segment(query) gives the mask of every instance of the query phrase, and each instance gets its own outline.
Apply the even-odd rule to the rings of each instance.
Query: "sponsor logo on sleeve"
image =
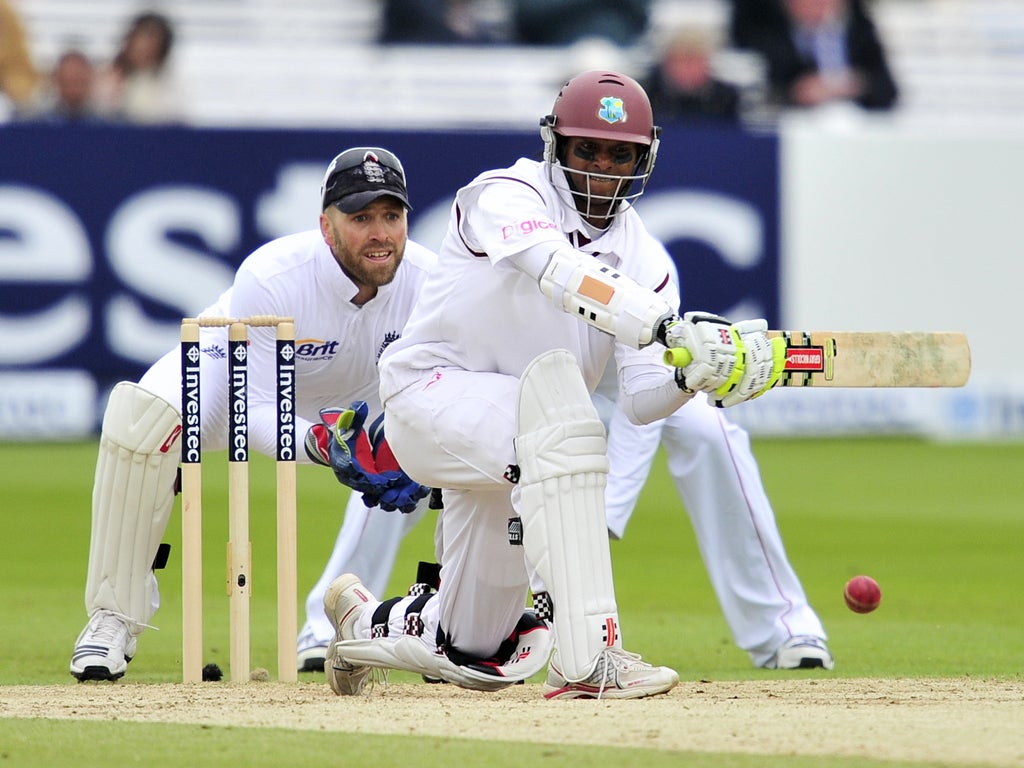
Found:
[[[514,237],[521,236],[528,236],[536,232],[547,230],[551,230],[558,231],[558,225],[549,220],[532,219],[530,220],[517,221],[503,226],[501,230],[501,235],[503,240],[507,240]]]

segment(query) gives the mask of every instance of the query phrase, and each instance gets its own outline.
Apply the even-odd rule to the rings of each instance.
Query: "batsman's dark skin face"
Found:
[[[610,199],[618,192],[624,176],[632,176],[639,157],[639,147],[635,143],[587,137],[569,137],[566,141],[563,164],[571,170],[593,174],[588,180],[568,173],[570,182],[576,191]],[[591,200],[588,222],[597,226],[604,226],[607,222],[603,217],[608,213],[611,202]],[[579,188],[583,183],[589,183],[589,188]],[[584,214],[586,203],[583,199]]]

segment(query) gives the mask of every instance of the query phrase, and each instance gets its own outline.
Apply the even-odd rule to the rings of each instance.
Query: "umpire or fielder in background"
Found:
[[[436,254],[407,239],[408,195],[403,167],[391,151],[361,147],[342,152],[329,165],[322,184],[319,228],[276,239],[253,252],[241,265],[230,288],[203,314],[216,317],[294,316],[296,332],[296,430],[319,438],[323,451],[309,450],[311,458],[334,467],[340,479],[370,494],[386,508],[412,511],[427,491],[389,464],[387,474],[377,475],[373,466],[354,467],[344,452],[327,446],[324,422],[333,423],[339,414],[336,403],[367,402],[359,417],[379,413],[377,359],[383,347],[399,336]],[[175,348],[153,365],[137,384],[123,381],[112,390],[103,419],[92,504],[92,530],[85,600],[89,621],[77,639],[69,672],[80,680],[116,680],[122,676],[160,602],[153,565],[172,510],[181,445],[181,377],[179,352]],[[254,449],[273,456],[275,448],[274,328],[250,328],[249,432]],[[226,329],[202,330],[202,442],[204,451],[227,448]],[[361,569],[365,559],[393,558],[402,527],[414,524],[418,516],[369,515],[364,499],[352,493],[344,524],[357,532],[352,568]]]
[[[727,419],[724,411],[710,406],[703,394],[665,419],[646,425],[633,425],[615,403],[614,383],[606,376],[593,397],[608,431],[609,472],[606,499],[608,530],[615,539],[622,538],[660,447],[665,449],[668,470],[690,521],[710,581],[736,644],[747,653],[755,666],[773,669],[818,668],[833,669],[834,663],[820,619],[814,611],[789,560],[746,431]]]
[[[338,631],[327,652],[326,674],[336,694],[360,693],[373,667],[401,668],[471,688],[493,691],[543,670],[556,637],[545,696],[632,698],[668,692],[679,680],[674,670],[649,664],[622,648],[610,560],[604,496],[608,464],[605,432],[590,396],[613,354],[618,368],[619,405],[634,423],[650,423],[686,406],[698,391],[708,392],[716,405],[729,406],[757,396],[776,383],[785,351],[767,338],[763,319],[734,324],[705,312],[676,316],[678,302],[667,252],[646,230],[631,204],[641,195],[657,158],[658,132],[645,91],[633,79],[614,72],[588,71],[568,81],[542,125],[544,161],[521,159],[513,167],[484,173],[458,192],[440,254],[403,335],[381,356],[381,395],[390,445],[405,471],[421,484],[444,489],[444,510],[440,518],[441,575],[439,593],[378,601],[353,574],[341,575],[326,592],[325,610]],[[551,628],[523,610],[529,587],[527,560],[547,586]],[[686,347],[693,361],[674,371],[661,362],[664,348]]]

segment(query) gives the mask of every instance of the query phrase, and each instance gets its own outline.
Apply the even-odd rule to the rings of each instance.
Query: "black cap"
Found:
[[[345,213],[357,213],[379,197],[389,195],[398,199],[406,208],[410,209],[404,171],[400,162],[394,154],[381,148],[361,147],[347,150],[334,157],[326,172],[321,189],[322,211],[332,204]]]

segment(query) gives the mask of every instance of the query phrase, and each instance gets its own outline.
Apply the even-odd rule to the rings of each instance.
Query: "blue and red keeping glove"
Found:
[[[431,489],[412,480],[401,468],[386,439],[384,431],[384,416],[382,413],[369,427],[369,441],[371,445],[377,471],[383,474],[397,473],[400,479],[378,494],[363,494],[363,501],[368,506],[377,506],[386,511],[399,511],[410,514],[416,507],[419,501],[430,494]]]
[[[363,426],[368,415],[368,404],[363,401],[356,401],[347,409],[330,408],[320,410],[321,423],[312,425],[305,437],[305,451],[313,462],[332,468],[339,482],[362,494],[364,503],[369,507],[377,506],[386,511],[413,512],[419,500],[430,494],[430,489],[415,482],[401,469],[384,436],[382,415],[371,425],[369,438]]]

